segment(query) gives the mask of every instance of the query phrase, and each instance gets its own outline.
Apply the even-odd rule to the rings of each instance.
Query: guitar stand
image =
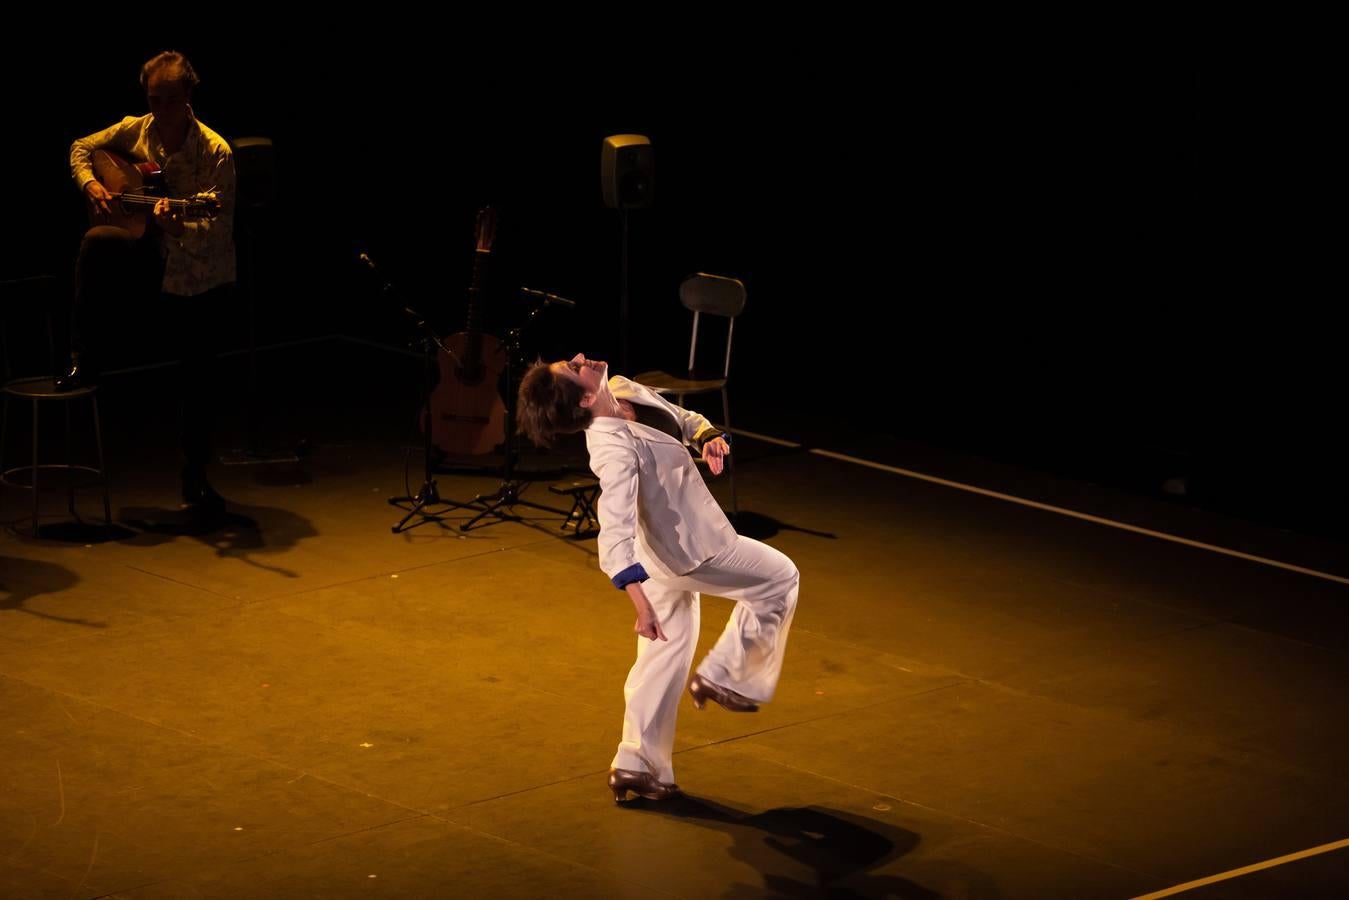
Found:
[[[523,325],[507,332],[506,403],[507,410],[503,475],[501,486],[494,493],[476,496],[468,505],[482,510],[476,516],[460,526],[461,531],[470,531],[482,518],[492,517],[499,521],[521,521],[522,517],[510,512],[517,505],[555,514],[567,520],[572,516],[568,511],[521,499],[521,495],[534,482],[516,478],[515,469],[519,454],[516,447],[517,373],[524,363],[520,356],[522,334],[544,307],[538,306],[529,312]]]

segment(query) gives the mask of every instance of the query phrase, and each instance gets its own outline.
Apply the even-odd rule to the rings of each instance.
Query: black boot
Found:
[[[225,507],[225,499],[214,490],[207,480],[204,467],[189,466],[182,470],[182,498],[189,507],[208,512],[222,512]]]
[[[64,373],[54,378],[54,387],[57,392],[68,392],[97,384],[97,374],[90,365],[79,357],[72,356],[69,369]]]

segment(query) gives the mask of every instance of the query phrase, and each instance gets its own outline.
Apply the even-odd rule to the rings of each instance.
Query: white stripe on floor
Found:
[[[805,448],[809,453],[844,462],[904,476],[1040,510],[1054,513],[1195,548],[1349,586],[1349,578],[1227,548],[1072,510],[918,472],[823,449]],[[787,447],[802,448],[801,444],[736,429],[725,429],[729,432]]]
[[[1196,880],[1135,898],[1132,900],[1153,900],[1178,894],[1193,889],[1287,863],[1344,848],[1349,847],[1349,839],[1312,848],[1223,873]]]
[[[1184,545],[1343,584],[1349,585],[1349,578],[1242,552],[1064,508],[1026,499],[909,470],[878,463],[825,450],[811,449],[810,453],[933,483],[1017,504]]]

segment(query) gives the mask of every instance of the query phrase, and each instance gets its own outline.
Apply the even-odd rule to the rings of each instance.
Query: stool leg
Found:
[[[726,456],[726,466],[730,488],[731,510],[731,515],[734,516],[738,514],[738,502],[736,489],[735,472],[735,463],[732,455]]]
[[[0,473],[5,471],[3,462],[5,453],[7,446],[7,431],[10,395],[6,392],[3,396],[3,411],[0,415]],[[0,507],[2,507],[4,491],[4,486],[0,484]]]
[[[72,422],[70,409],[71,403],[63,403],[65,423],[65,455],[64,460],[67,467],[68,503],[68,511],[75,520],[80,521],[75,506],[75,479],[73,470],[69,468],[73,462],[71,449],[72,443]]]
[[[39,403],[35,398],[32,402],[32,429],[31,484],[33,495],[32,524],[32,536],[36,538],[38,531],[39,501],[39,470],[38,466],[39,430]]]
[[[98,410],[96,394],[89,394],[93,412],[98,471],[103,493],[103,503],[105,515],[105,523],[111,525],[110,503],[104,457],[103,445],[101,435],[101,422]]]
[[[599,522],[595,505],[597,501],[599,493],[599,489],[597,488],[585,497],[584,514],[583,520],[588,524],[585,530],[589,530],[590,525],[598,525]],[[578,531],[581,530],[578,523]]]

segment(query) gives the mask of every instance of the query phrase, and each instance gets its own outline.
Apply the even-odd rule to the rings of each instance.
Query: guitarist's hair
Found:
[[[579,384],[556,376],[545,362],[539,360],[531,366],[521,380],[518,397],[518,431],[526,436],[539,447],[550,447],[557,435],[574,433],[584,430],[594,418],[591,410],[580,407],[585,391]]]
[[[150,78],[161,71],[172,70],[176,73],[178,79],[182,81],[189,90],[199,84],[199,79],[192,65],[182,53],[170,50],[162,52],[150,59],[141,67],[140,82],[142,88],[147,88]]]

